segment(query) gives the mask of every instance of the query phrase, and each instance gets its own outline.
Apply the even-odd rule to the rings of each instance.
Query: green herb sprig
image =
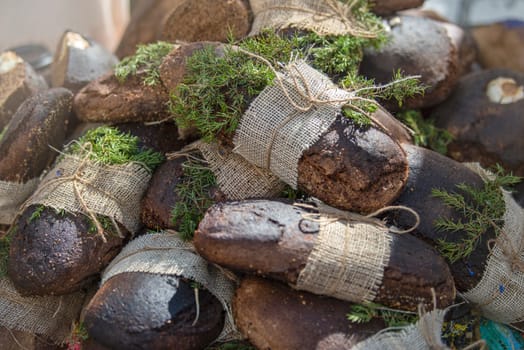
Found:
[[[138,162],[143,164],[150,169],[153,170],[164,161],[164,157],[161,153],[148,149],[143,149],[139,147],[139,141],[138,137],[124,133],[114,127],[102,126],[88,131],[68,148],[65,152],[75,155],[84,155],[86,151],[85,145],[90,144],[89,155],[89,159],[107,165],[119,165],[131,162]]]
[[[486,181],[481,189],[467,184],[460,184],[455,187],[461,192],[450,192],[439,189],[432,189],[432,196],[441,200],[447,206],[454,209],[463,215],[465,220],[455,220],[441,217],[436,220],[434,224],[437,229],[450,232],[464,232],[465,236],[457,242],[452,242],[442,239],[437,240],[439,252],[452,263],[468,258],[477,246],[484,233],[490,229],[494,230],[496,237],[502,232],[503,222],[503,216],[505,212],[505,202],[500,188],[512,186],[520,182],[522,178],[509,174],[498,164],[493,171],[494,178]]]
[[[400,327],[409,325],[418,321],[418,314],[411,312],[391,309],[376,303],[369,302],[364,304],[355,304],[351,306],[351,310],[347,315],[348,320],[353,323],[367,323],[376,318],[382,319],[388,327]]]
[[[178,199],[171,213],[171,219],[173,223],[178,226],[178,231],[184,240],[191,240],[198,225],[202,219],[206,211],[214,202],[210,196],[210,192],[216,185],[216,178],[212,171],[199,162],[193,160],[189,160],[183,163],[183,177],[181,183],[176,186],[175,191]]]
[[[434,119],[424,119],[419,111],[409,110],[397,114],[397,118],[400,120],[414,132],[413,138],[415,145],[428,148],[444,155],[447,153],[448,146],[453,140],[453,135],[444,129],[438,128],[434,125]]]
[[[159,68],[164,57],[174,48],[174,44],[161,41],[158,42],[145,45],[138,45],[135,54],[125,58],[115,66],[115,71],[114,73],[118,80],[122,83],[131,75],[136,75],[140,72],[144,74],[143,79],[143,85],[154,86],[160,82],[160,77]]]

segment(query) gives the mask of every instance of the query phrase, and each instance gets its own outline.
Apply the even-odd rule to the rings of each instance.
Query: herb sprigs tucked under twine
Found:
[[[230,136],[234,134],[243,115],[252,101],[268,86],[278,83],[276,67],[282,67],[282,62],[294,63],[297,59],[307,55],[291,45],[286,47],[284,39],[274,39],[262,36],[262,39],[250,38],[236,46],[227,46],[223,55],[217,55],[212,47],[207,47],[194,53],[187,61],[187,73],[183,81],[171,95],[170,110],[178,125],[183,128],[195,127],[207,142],[215,140],[218,135]],[[378,107],[377,98],[389,99],[394,98],[399,101],[423,92],[424,88],[419,85],[419,76],[401,77],[399,71],[391,83],[374,87],[373,82],[357,76],[352,70],[341,82],[342,87],[350,91],[351,97],[342,103],[342,114],[361,126],[371,124],[371,117]],[[269,49],[275,42],[279,43],[280,51]]]
[[[428,119],[423,117],[420,111],[413,110],[401,111],[396,116],[397,118],[413,131],[413,140],[415,145],[427,148],[444,155],[447,155],[448,146],[454,139],[453,135],[445,129],[439,128],[434,125],[435,121],[432,119]]]
[[[137,204],[148,185],[152,170],[162,162],[164,158],[161,154],[148,149],[144,150],[138,147],[138,138],[109,127],[101,127],[88,131],[83,137],[69,145],[59,158],[56,165],[42,181],[41,185],[22,207],[22,210],[34,204],[39,204],[72,213],[77,212],[83,213],[90,218],[98,233],[105,242],[104,227],[97,214],[108,217],[119,234],[118,220],[129,232],[136,232],[139,225]]]

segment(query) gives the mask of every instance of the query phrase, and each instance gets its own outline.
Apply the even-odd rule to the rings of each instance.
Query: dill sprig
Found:
[[[33,211],[28,220],[29,222],[33,222],[35,220],[40,219],[41,215],[45,209],[46,208],[45,206],[40,204],[35,206]]]
[[[412,312],[391,309],[379,304],[371,302],[361,304],[355,304],[351,306],[351,310],[347,315],[348,320],[353,323],[367,323],[376,318],[382,319],[388,327],[400,327],[409,325],[417,322],[418,316],[416,313]]]
[[[434,224],[437,229],[450,232],[464,232],[464,237],[457,242],[451,242],[441,238],[437,242],[440,253],[452,263],[468,258],[474,250],[486,231],[493,229],[496,237],[502,232],[503,218],[505,211],[505,203],[500,189],[505,187],[512,186],[520,182],[522,178],[506,173],[501,166],[497,165],[493,172],[494,176],[491,180],[486,180],[482,188],[476,188],[467,184],[460,184],[456,186],[460,193],[436,189],[432,189],[432,196],[441,200],[447,206],[462,214],[465,220],[439,217]]]
[[[178,199],[171,213],[171,220],[184,240],[191,240],[198,225],[202,219],[206,210],[215,203],[211,197],[210,192],[216,185],[216,178],[212,171],[203,164],[193,160],[187,160],[182,164],[183,172],[183,176],[180,183],[176,186],[175,191]]]
[[[446,130],[436,127],[433,119],[424,119],[419,111],[412,110],[408,110],[399,113],[396,117],[414,132],[413,138],[415,145],[431,149],[441,154],[446,155],[448,145],[453,139],[453,135]]]
[[[159,68],[164,57],[174,48],[174,44],[161,41],[145,45],[138,45],[135,54],[125,58],[116,65],[114,74],[122,84],[130,75],[137,75],[137,73],[143,73],[143,85],[153,86],[160,82],[160,77]]]
[[[89,130],[81,137],[76,142],[72,143],[66,151],[71,154],[75,155],[83,155],[86,150],[84,144],[90,144],[90,148],[89,159],[107,165],[118,165],[130,162],[138,162],[143,164],[150,169],[153,170],[164,161],[164,157],[161,153],[148,149],[141,149],[139,146],[139,141],[138,137],[127,134],[113,127],[102,126],[97,128]]]
[[[273,65],[284,64],[288,62],[292,59],[305,58],[306,54],[306,50],[303,49],[309,46],[304,42],[304,38],[296,33],[285,37],[271,29],[265,29],[255,37],[249,37],[237,43],[231,41],[230,44],[235,44],[245,50],[265,58],[273,64]]]
[[[381,37],[385,35],[381,17],[374,14],[371,10],[370,1],[368,0],[338,0],[343,3],[351,6],[351,12],[357,23],[359,25],[371,32],[375,33],[375,40],[382,40]]]

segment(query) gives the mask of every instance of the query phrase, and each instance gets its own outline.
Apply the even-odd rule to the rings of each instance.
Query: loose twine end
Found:
[[[194,320],[192,324],[192,326],[195,326],[197,323],[199,318],[200,312],[199,294],[199,290],[198,286],[196,286],[192,289],[194,289],[195,298],[196,308],[196,315]]]
[[[317,210],[319,213],[308,213],[303,215],[303,217],[311,221],[333,221],[344,220],[350,222],[358,222],[365,223],[381,227],[387,228],[385,222],[377,218],[378,215],[388,212],[398,210],[405,211],[413,215],[415,219],[415,223],[407,229],[401,230],[391,227],[389,227],[389,232],[396,234],[403,234],[412,232],[420,225],[420,217],[418,213],[411,208],[404,206],[386,206],[370,214],[364,216],[359,214],[337,209],[320,202],[316,202],[315,205],[300,203],[294,203],[294,205],[305,209]]]

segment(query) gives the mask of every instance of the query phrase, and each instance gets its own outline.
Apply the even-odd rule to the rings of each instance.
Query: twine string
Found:
[[[84,157],[80,159],[80,163],[76,168],[71,175],[67,176],[54,178],[41,184],[37,190],[33,194],[21,207],[21,211],[25,209],[32,200],[51,188],[56,188],[65,183],[71,182],[73,187],[73,191],[85,214],[91,219],[95,226],[98,234],[105,244],[108,240],[105,236],[105,231],[94,210],[91,209],[86,202],[81,189],[79,185],[82,185],[93,190],[118,203],[120,201],[114,195],[106,191],[95,186],[83,177],[85,168],[89,163],[90,157],[92,154],[92,144],[88,142],[80,146],[84,153]],[[119,234],[123,235],[113,218],[112,222]],[[66,157],[71,157],[71,156],[62,152],[58,152]],[[19,217],[21,212],[16,216]]]
[[[307,213],[303,214],[304,218],[314,222],[332,222],[342,220],[349,222],[357,222],[369,224],[379,227],[386,228],[386,224],[381,220],[376,217],[379,215],[388,212],[398,210],[407,212],[414,216],[416,221],[410,228],[404,230],[400,230],[390,227],[389,231],[396,234],[405,234],[413,231],[420,225],[420,215],[414,210],[406,206],[387,206],[367,215],[363,215],[338,209],[324,204],[320,202],[316,202],[315,205],[300,203],[294,203],[295,206],[306,209],[310,209],[318,211],[318,213]]]
[[[347,91],[346,97],[342,98],[328,98],[322,96],[329,96],[329,91],[339,89],[336,86],[332,87],[327,86],[324,90],[320,91],[316,94],[313,94],[310,84],[295,63],[291,63],[286,66],[286,76],[277,71],[270,61],[263,57],[239,47],[235,47],[234,50],[248,56],[261,62],[271,70],[275,77],[274,81],[281,91],[289,103],[295,110],[274,128],[270,137],[266,151],[265,168],[270,169],[272,149],[279,134],[286,125],[302,113],[307,113],[313,108],[331,104],[340,105],[344,105],[368,117],[375,126],[388,135],[392,135],[387,127],[383,124],[372,114],[355,105],[352,101],[365,101],[377,105],[377,102],[371,99],[360,97],[359,93],[370,90],[379,90],[388,88],[390,86],[409,79],[417,78],[419,76],[411,76],[383,85],[372,87],[367,87],[351,91]],[[300,102],[292,97],[291,91],[300,97]],[[283,80],[285,76],[289,80]]]

